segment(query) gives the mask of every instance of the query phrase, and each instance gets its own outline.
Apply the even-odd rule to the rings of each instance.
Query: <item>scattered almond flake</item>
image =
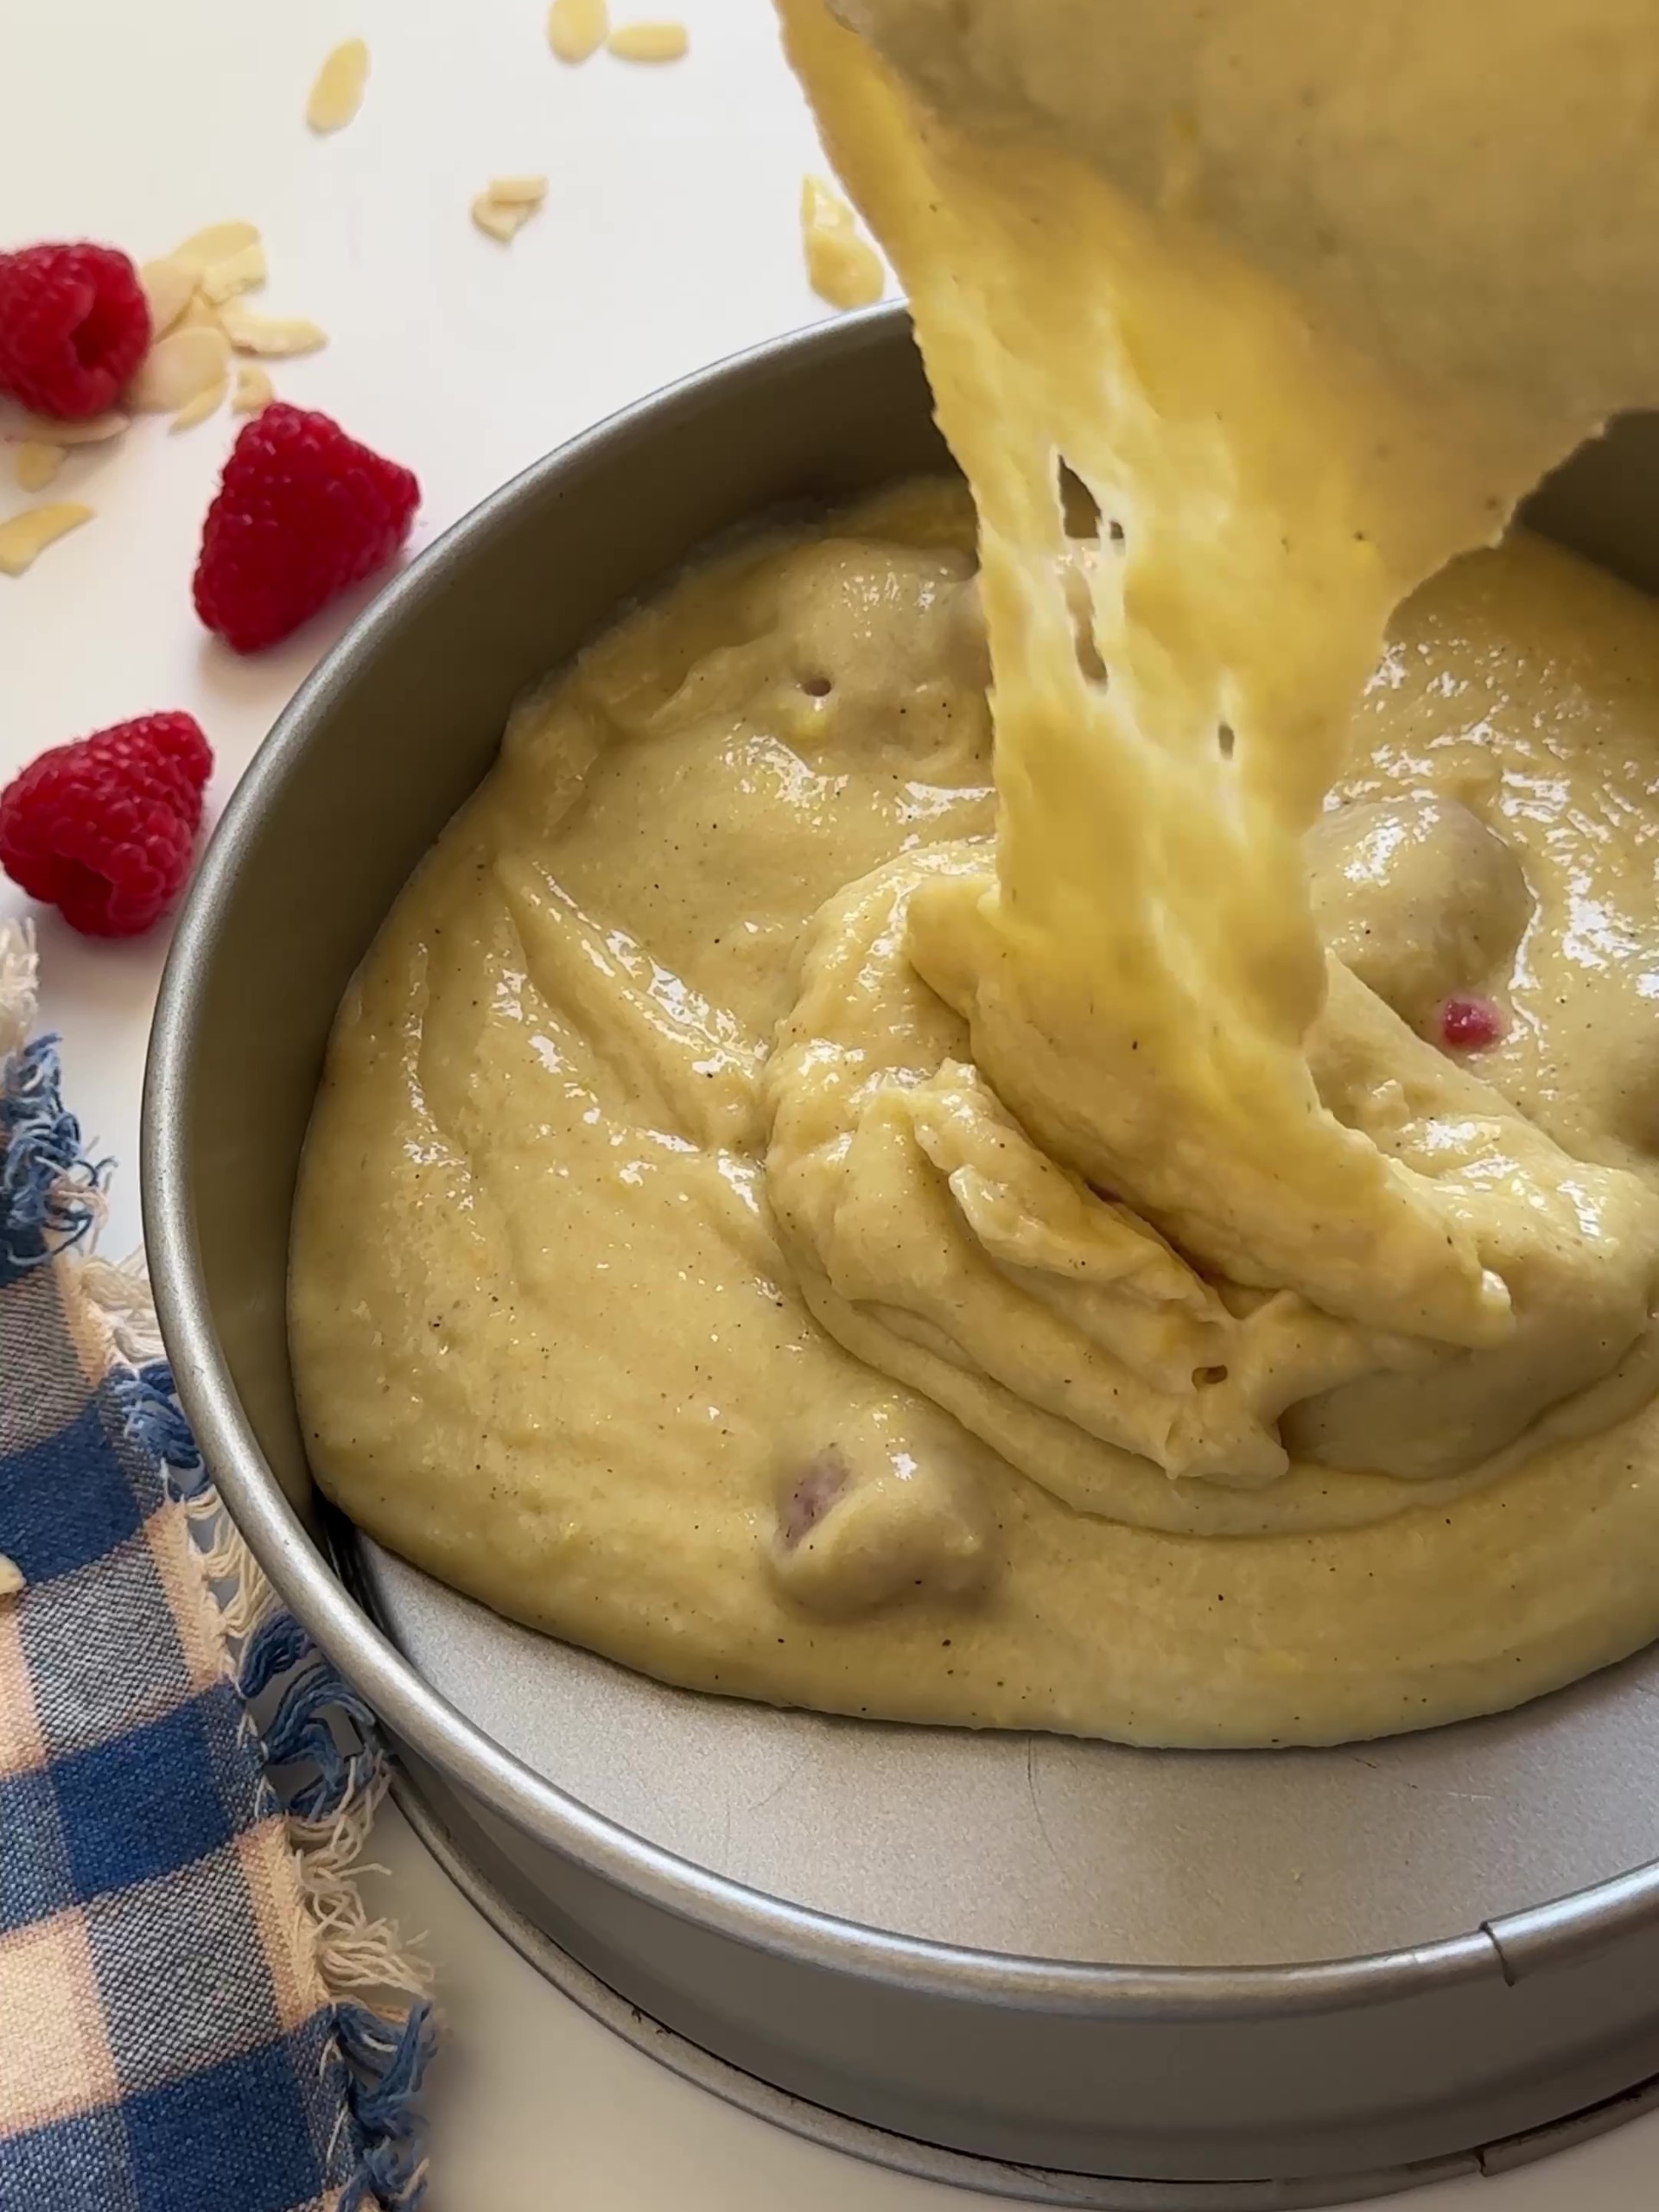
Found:
[[[219,378],[200,392],[175,415],[169,427],[170,432],[180,432],[194,427],[216,412],[226,399],[229,388],[228,375]]]
[[[262,315],[248,308],[239,298],[226,302],[219,310],[220,325],[232,346],[238,353],[272,357],[284,357],[313,353],[327,344],[327,334],[315,322],[304,318],[278,318]]]
[[[259,241],[260,233],[255,226],[245,220],[230,220],[208,226],[195,233],[175,248],[169,257],[192,266],[199,274]]]
[[[261,411],[274,397],[274,389],[269,373],[257,365],[245,363],[238,365],[232,400],[232,413],[251,415]]]
[[[815,291],[830,305],[845,309],[870,304],[880,299],[886,288],[886,272],[879,255],[858,232],[853,211],[823,179],[810,175],[804,180],[800,206],[802,235],[809,278]]]
[[[24,1578],[14,1561],[0,1554],[0,1598],[10,1597],[21,1592],[24,1586]]]
[[[203,391],[228,375],[229,344],[223,331],[200,327],[177,328],[152,347],[126,390],[127,401],[137,411],[175,413],[192,402]]]
[[[544,200],[548,188],[547,176],[526,175],[493,179],[485,197],[499,206],[539,208]]]
[[[200,289],[205,302],[216,306],[238,295],[264,286],[268,273],[265,252],[262,243],[256,239],[252,244],[209,267],[201,278]]]
[[[607,50],[613,57],[634,62],[660,63],[678,60],[689,52],[689,35],[684,24],[670,21],[641,21],[621,26],[611,32],[607,41]]]
[[[217,308],[203,296],[200,289],[193,298],[176,327],[182,329],[206,328],[218,331],[222,327]]]
[[[55,541],[92,518],[93,511],[85,505],[66,502],[43,505],[22,511],[0,524],[0,575],[14,577],[22,576],[41,553]]]
[[[60,422],[50,417],[25,416],[19,434],[24,440],[67,446],[103,442],[120,435],[129,426],[130,417],[124,412],[111,410],[98,416],[76,422]]]
[[[471,214],[475,226],[502,243],[509,243],[536,210],[530,204],[499,202],[487,192],[478,195],[472,203]]]
[[[552,0],[547,16],[547,39],[555,55],[563,61],[575,65],[585,61],[605,43],[609,29],[607,0]]]
[[[313,130],[322,135],[335,132],[349,124],[357,115],[364,98],[369,70],[369,50],[363,39],[354,38],[340,43],[327,57],[314,84],[306,109],[306,122]]]
[[[175,257],[165,257],[146,262],[140,269],[139,276],[149,308],[152,340],[162,338],[177,323],[193,301],[198,284],[198,272],[191,264]]]
[[[42,490],[54,480],[62,467],[67,449],[60,443],[30,440],[18,445],[15,462],[16,480],[20,487],[29,493]]]

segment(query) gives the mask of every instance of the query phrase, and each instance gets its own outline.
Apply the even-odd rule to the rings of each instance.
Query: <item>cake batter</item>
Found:
[[[1218,31],[1203,7],[854,5],[874,48],[815,0],[782,9],[837,163],[908,286],[943,424],[973,490],[912,486],[817,531],[757,539],[631,618],[514,719],[499,768],[405,893],[342,1013],[306,1160],[293,1255],[295,1358],[318,1478],[376,1536],[501,1610],[682,1683],[842,1711],[1200,1745],[1333,1741],[1503,1707],[1637,1648],[1659,1630],[1651,1306],[1659,1266],[1653,1095],[1659,626],[1636,594],[1527,538],[1433,571],[1497,534],[1518,494],[1617,402],[1659,386],[1642,340],[1607,335],[1630,298],[1638,195],[1579,257],[1580,320],[1497,384],[1476,306],[1447,301],[1459,248],[1514,257],[1546,182],[1605,212],[1645,109],[1580,98],[1615,52],[1654,90],[1651,7],[1506,9],[1504,65],[1480,77],[1500,141],[1549,80],[1564,118],[1538,191],[1492,198],[1480,136],[1426,137],[1470,54],[1423,0],[1363,10],[1379,43],[1421,33],[1412,71],[1355,71],[1290,0],[1241,10]],[[1294,79],[1313,122],[1282,162],[1319,234],[1298,236],[1262,150]],[[1111,78],[1161,119],[1150,137],[1063,90]],[[1106,14],[1124,31],[1112,73],[1061,66]],[[1427,159],[1450,213],[1425,253],[1409,224]]]

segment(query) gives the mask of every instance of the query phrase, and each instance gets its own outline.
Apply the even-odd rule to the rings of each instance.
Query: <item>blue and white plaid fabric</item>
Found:
[[[339,1869],[379,1783],[372,1723],[264,1586],[251,1590],[232,1535],[211,1553],[214,1503],[163,1367],[125,1360],[73,1247],[91,1219],[99,1179],[60,1103],[50,1044],[35,1044],[0,1065],[0,2212],[353,2212],[415,2206],[424,2179],[410,2106],[430,2042],[427,2005],[382,1986],[377,2009],[340,1993],[380,1941]],[[237,1594],[235,1663],[215,1593],[227,1573]],[[277,1801],[270,1765],[300,1780]]]

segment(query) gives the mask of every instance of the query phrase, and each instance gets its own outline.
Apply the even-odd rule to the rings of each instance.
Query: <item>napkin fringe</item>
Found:
[[[4,1061],[0,1092],[0,1256],[16,1268],[55,1253],[67,1251],[94,1236],[106,1212],[105,1192],[111,1163],[92,1159],[84,1150],[78,1121],[61,1105],[56,1038],[49,1035],[20,1046]]]
[[[284,1818],[300,1879],[296,1949],[308,1940],[334,2013],[334,2041],[347,2082],[347,2101],[365,2146],[360,2165],[339,2202],[339,2212],[414,2212],[428,2177],[416,2101],[435,2042],[429,1970],[388,1921],[371,1916],[359,1889],[370,1830],[388,1782],[387,1761],[372,1715],[282,1604],[223,1506],[185,1418],[165,1359],[142,1255],[116,1266],[92,1249],[105,1215],[110,1162],[88,1154],[76,1119],[62,1104],[56,1038],[27,1040],[35,1006],[35,946],[28,925],[0,925],[0,1255],[21,1268],[72,1253],[74,1283],[105,1320],[118,1359],[107,1379],[130,1437],[160,1461],[168,1492],[186,1516],[223,1632],[226,1668],[242,1699],[244,1728],[262,1751],[264,1804]]]
[[[283,1810],[299,1875],[301,1908],[321,1981],[334,2006],[335,2040],[348,2079],[348,2101],[366,2147],[361,2166],[343,2196],[339,2212],[411,2212],[423,2191],[428,2170],[418,2130],[416,2099],[435,2041],[429,1970],[387,1920],[371,1916],[359,1889],[365,1847],[389,1776],[374,1718],[282,1604],[221,1503],[184,1417],[166,1360],[153,1357],[117,1370],[113,1380],[130,1435],[161,1460],[169,1491],[188,1517],[225,1632],[228,1665],[243,1701],[245,1727],[257,1738],[265,1771],[260,1789],[271,1810]],[[137,1350],[153,1336],[154,1317],[130,1271],[111,1268],[86,1283],[88,1293],[111,1317]]]

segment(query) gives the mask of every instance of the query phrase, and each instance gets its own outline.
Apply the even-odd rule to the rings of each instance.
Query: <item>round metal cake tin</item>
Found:
[[[419,1826],[505,1930],[586,2005],[694,2078],[786,2124],[893,2164],[1041,2202],[1124,2208],[1285,2207],[1352,2201],[1456,2171],[1493,2171],[1640,2109],[1659,2076],[1659,1670],[1651,1653],[1515,1714],[1413,1738],[1320,1752],[1208,1756],[830,1719],[677,1693],[494,1618],[345,1529],[314,1493],[294,1408],[284,1317],[289,1209],[329,1025],[346,982],[412,868],[491,763],[512,701],[710,537],[763,513],[842,498],[944,460],[903,312],[888,308],[774,342],[632,409],[527,471],[410,565],[328,655],[261,748],[212,842],[181,920],[156,1020],[145,1096],[144,1198],[151,1270],[181,1395],[231,1510],[278,1591],[391,1732]],[[1659,436],[1637,421],[1562,473],[1535,508],[1539,524],[1649,585],[1659,566]]]

